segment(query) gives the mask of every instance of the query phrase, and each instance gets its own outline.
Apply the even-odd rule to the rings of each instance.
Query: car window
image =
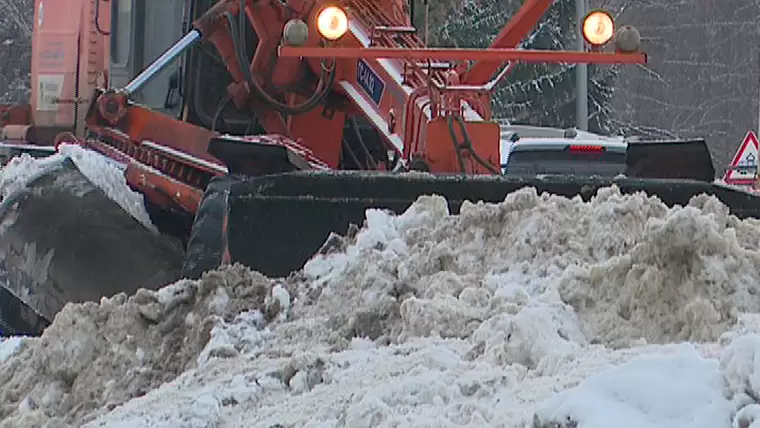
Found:
[[[534,175],[538,174],[553,175],[604,176],[615,176],[622,173],[625,169],[625,153],[610,151],[580,151],[558,150],[527,150],[523,151],[513,151],[509,156],[505,170],[505,175]]]

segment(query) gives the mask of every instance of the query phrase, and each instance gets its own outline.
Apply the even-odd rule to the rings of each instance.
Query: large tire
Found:
[[[213,178],[207,187],[196,214],[191,230],[187,245],[185,258],[182,268],[181,277],[191,279],[199,279],[204,272],[215,269],[221,265],[225,246],[224,231],[224,220],[226,216],[228,195],[231,184],[235,179],[227,176]]]

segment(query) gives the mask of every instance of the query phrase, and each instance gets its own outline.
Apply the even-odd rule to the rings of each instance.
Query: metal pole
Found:
[[[129,94],[133,93],[138,90],[153,77],[171,63],[188,49],[201,39],[201,33],[194,29],[167,50],[144,70],[124,87],[124,91]]]
[[[588,130],[588,69],[586,63],[579,63],[575,65],[577,66],[576,79],[577,94],[576,103],[576,128],[583,130]],[[576,11],[577,45],[578,51],[585,51],[585,41],[582,32],[582,23],[586,13],[586,0],[575,0],[576,4]]]
[[[424,41],[427,46],[429,43],[429,0],[423,0],[424,8],[424,26],[425,24],[424,33]]]

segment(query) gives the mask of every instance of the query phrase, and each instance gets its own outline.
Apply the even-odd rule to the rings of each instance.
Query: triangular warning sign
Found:
[[[749,131],[745,137],[741,145],[735,155],[724,176],[724,181],[729,184],[742,185],[752,185],[756,176],[758,161],[758,139],[754,132]]]

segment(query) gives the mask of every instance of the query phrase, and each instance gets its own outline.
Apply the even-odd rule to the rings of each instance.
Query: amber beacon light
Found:
[[[335,6],[328,6],[321,10],[317,16],[317,29],[320,35],[326,40],[333,41],[340,39],[348,30],[348,18],[346,13],[342,8]]]
[[[584,18],[582,26],[582,33],[586,41],[591,45],[596,47],[604,45],[608,43],[614,37],[615,31],[614,21],[611,15],[607,11],[601,10],[595,10],[591,12]]]

